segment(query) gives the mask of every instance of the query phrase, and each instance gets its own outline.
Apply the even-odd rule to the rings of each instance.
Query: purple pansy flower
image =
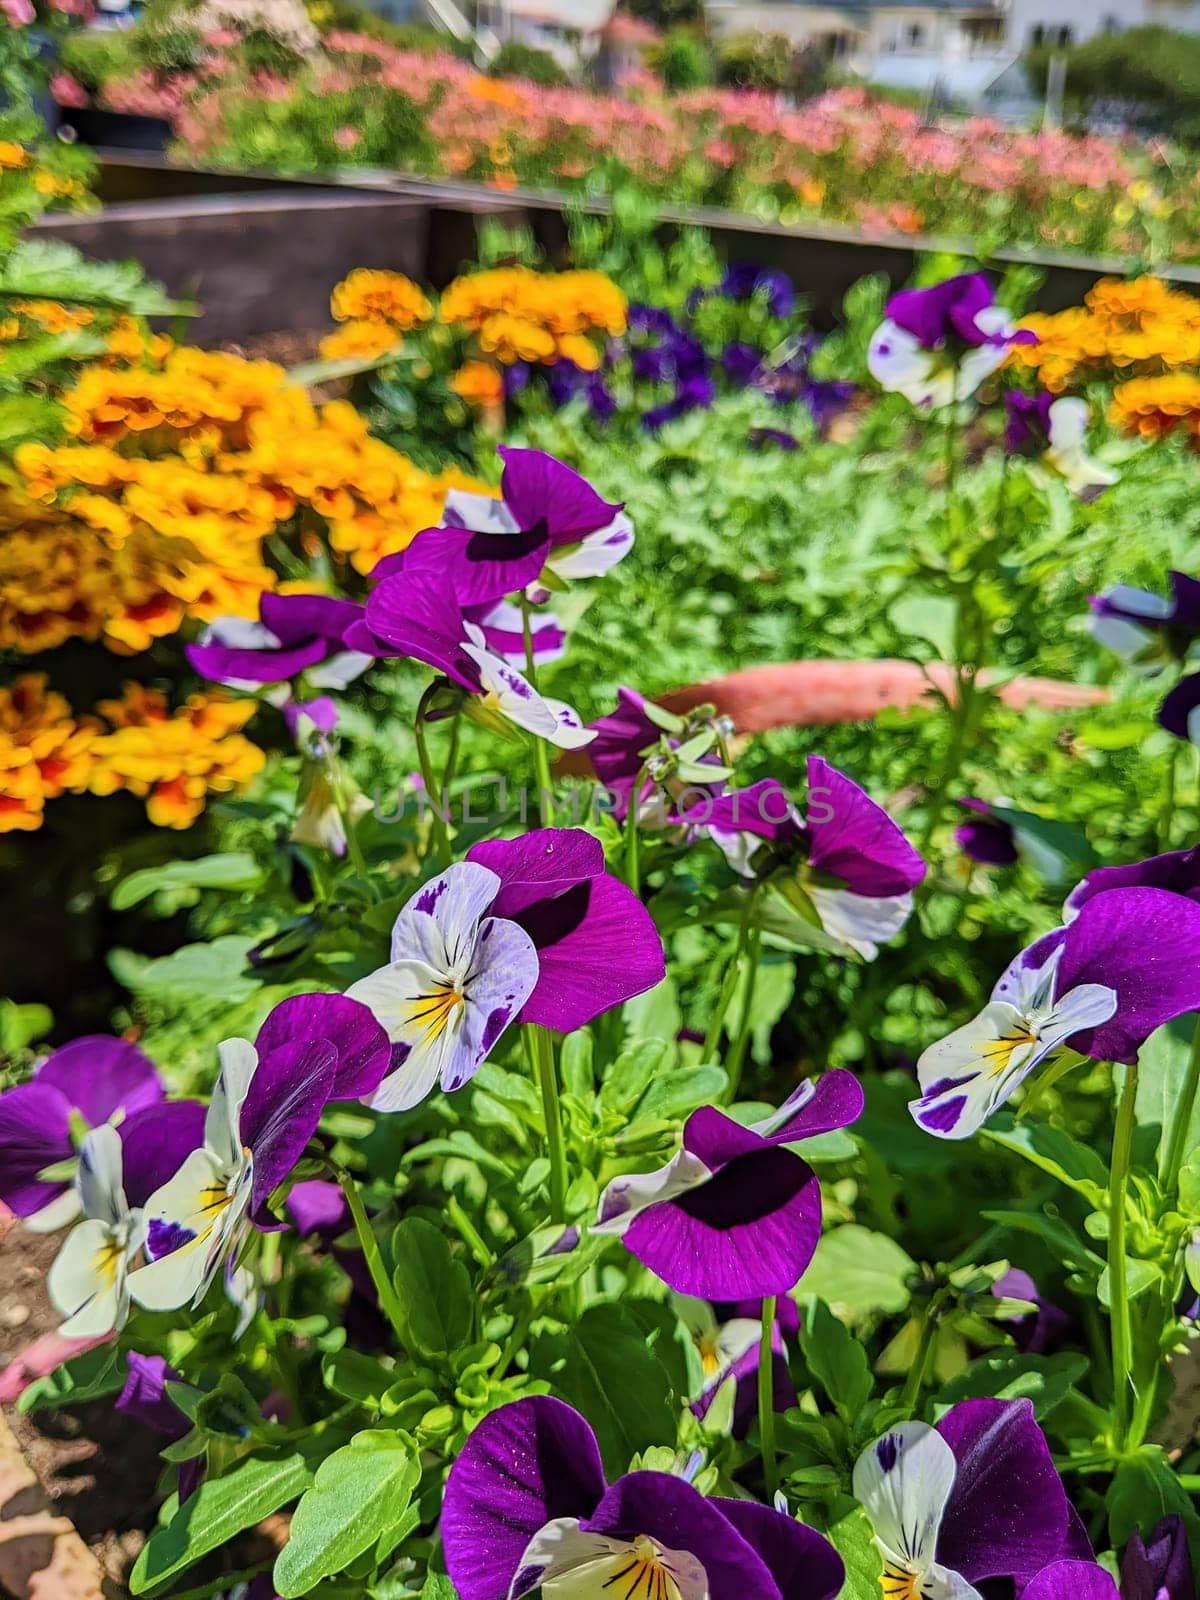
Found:
[[[1088,457],[1085,451],[1090,410],[1087,402],[1080,397],[1058,397],[1044,391],[1032,396],[1019,391],[1007,391],[1004,397],[1006,418],[1005,447],[1009,453],[1038,458],[1064,479],[1072,492],[1087,502],[1118,481],[1119,474]]]
[[[1098,895],[1112,890],[1147,887],[1170,891],[1200,903],[1200,844],[1187,849],[1164,853],[1141,861],[1120,866],[1097,868],[1087,874],[1067,897],[1063,909],[1064,923],[1072,922],[1084,905]]]
[[[778,318],[786,318],[794,312],[796,305],[796,292],[791,278],[782,270],[766,268],[753,261],[738,261],[728,266],[718,287],[718,293],[733,301],[744,302],[760,291],[764,295],[771,314]]]
[[[1017,1596],[1046,1565],[1063,1559],[1090,1560],[1092,1553],[1080,1521],[1070,1504],[1029,1401],[977,1399],[951,1406],[934,1429],[919,1421],[899,1424],[869,1447],[856,1464],[852,1490],[871,1520],[884,1566],[882,1581],[885,1593],[940,1596],[947,1600],[979,1600],[978,1585],[993,1581],[1012,1583]]]
[[[645,766],[645,752],[660,741],[663,730],[646,712],[646,700],[638,691],[619,686],[617,693],[617,706],[614,711],[588,725],[594,736],[587,753],[598,779],[617,800],[612,814],[623,821],[634,784]]]
[[[1154,670],[1164,656],[1184,660],[1200,633],[1200,581],[1176,570],[1169,571],[1169,597],[1120,584],[1089,598],[1091,633],[1100,643],[1130,663]]]
[[[979,864],[1005,867],[1015,865],[1019,858],[1016,840],[1016,831],[1012,824],[997,816],[988,802],[977,797],[967,797],[956,803],[972,814],[967,821],[959,825],[955,831],[956,842],[969,859]]]
[[[858,784],[817,756],[808,757],[806,812],[801,817],[776,779],[766,779],[743,790],[725,790],[680,812],[681,820],[710,829],[732,862],[747,876],[756,871],[778,882],[788,899],[799,900],[808,914],[836,943],[870,961],[877,954],[878,946],[898,934],[912,911],[912,890],[925,878],[926,866],[899,826]],[[771,847],[760,863],[759,852],[764,843]]]
[[[734,1438],[744,1438],[757,1416],[757,1378],[760,1363],[762,1300],[733,1301],[712,1305],[708,1321],[694,1332],[705,1372],[704,1388],[690,1410],[701,1421],[708,1414],[719,1392],[729,1380],[735,1384],[731,1430]],[[799,1332],[799,1313],[794,1301],[785,1295],[778,1300],[772,1338],[772,1378],[773,1410],[783,1412],[798,1404],[788,1367],[786,1339]]]
[[[120,1394],[114,1403],[116,1410],[173,1443],[185,1437],[191,1430],[192,1424],[166,1394],[167,1382],[181,1384],[185,1381],[161,1356],[145,1356],[131,1350],[127,1355],[128,1376]],[[178,1497],[181,1504],[199,1486],[203,1471],[203,1456],[178,1463]]]
[[[742,388],[751,384],[762,362],[762,352],[755,346],[739,340],[727,345],[722,352],[721,363],[728,376]]]
[[[1037,1574],[1024,1590],[1024,1600],[1121,1600],[1117,1586],[1110,1574],[1093,1561],[1066,1560],[1053,1563]]]
[[[685,1600],[835,1600],[844,1582],[844,1565],[830,1544],[817,1532],[755,1501],[706,1499],[682,1478],[640,1470],[607,1485],[596,1439],[586,1421],[569,1406],[548,1396],[518,1400],[489,1413],[472,1432],[453,1466],[446,1485],[441,1524],[447,1569],[461,1600],[517,1600],[544,1585],[543,1591]]]
[[[577,712],[564,702],[541,694],[504,656],[489,648],[485,629],[467,618],[445,585],[428,570],[395,567],[396,558],[387,558],[375,569],[384,576],[367,601],[365,622],[348,631],[347,639],[380,655],[408,656],[426,663],[472,694],[464,709],[479,721],[512,724],[561,748],[576,749],[590,743],[594,735],[584,727]]]
[[[483,643],[487,650],[519,670],[526,669],[527,661],[523,613],[518,606],[506,600],[468,608],[464,614],[467,620],[477,625],[483,635]],[[535,666],[548,664],[561,658],[565,654],[567,636],[564,627],[553,611],[539,608],[529,614],[530,648]]]
[[[533,992],[539,976],[539,956],[532,937],[518,922],[490,913],[502,887],[500,875],[475,860],[456,863],[421,888],[403,908],[394,923],[389,964],[352,985],[347,994],[367,1006],[383,1026],[392,1045],[391,1071],[365,1099],[379,1111],[407,1110],[424,1100],[438,1085],[450,1093],[469,1081]]]
[[[747,437],[747,441],[751,448],[760,449],[768,445],[773,445],[789,453],[798,449],[798,441],[794,435],[780,429],[760,427],[751,429]]]
[[[1160,1519],[1146,1541],[1136,1528],[1130,1538],[1121,1566],[1121,1600],[1197,1600],[1185,1522],[1179,1514],[1170,1514]]]
[[[106,1122],[86,1133],[81,1143],[75,1181],[82,1218],[65,1239],[46,1276],[46,1291],[51,1304],[63,1319],[58,1333],[66,1339],[99,1339],[124,1325],[130,1308],[129,1268],[144,1239],[142,1211],[129,1205],[123,1182],[123,1145],[118,1131]]]
[[[653,987],[666,976],[662,942],[646,907],[628,887],[606,871],[600,840],[580,829],[536,829],[515,839],[483,841],[468,850],[467,861],[488,869],[498,877],[499,887],[491,906],[492,915],[510,920],[526,932],[536,949],[538,978],[524,1005],[521,1018],[565,1033],[583,1026],[602,1013]]]
[[[233,617],[221,618],[209,625],[198,644],[188,646],[185,653],[195,671],[205,678],[236,688],[252,688],[286,681],[307,670],[309,683],[318,688],[343,688],[369,666],[373,657],[363,652],[348,652],[343,645],[344,632],[362,617],[363,606],[348,600],[312,594],[280,594],[267,592],[261,596],[259,622]]]
[[[1157,719],[1160,725],[1176,737],[1200,746],[1200,672],[1186,676],[1168,693],[1159,709]]]
[[[272,1227],[266,1199],[294,1168],[330,1100],[370,1096],[386,1072],[391,1053],[386,1036],[365,1008],[345,995],[302,995],[283,1002],[268,1016],[254,1045],[243,1039],[226,1040],[219,1048],[221,1070],[204,1119],[203,1142],[190,1152],[174,1174],[149,1197],[145,1205],[147,1263],[130,1276],[130,1290],[137,1302],[153,1310],[201,1302],[222,1263],[227,1261],[229,1282],[239,1248],[250,1226]]]
[[[1018,1350],[1031,1354],[1044,1354],[1057,1343],[1071,1320],[1067,1313],[1042,1297],[1033,1278],[1021,1269],[1012,1268],[991,1286],[995,1298],[1028,1302],[1036,1308],[1030,1312],[1021,1312],[1004,1319],[1011,1331]]]
[[[976,1018],[926,1050],[917,1064],[922,1096],[909,1105],[916,1122],[939,1138],[962,1139],[976,1131],[1016,1090],[1036,1067],[1067,1047],[1093,1059],[1130,1063],[1152,1031],[1179,1015],[1200,1008],[1200,903],[1162,889],[1140,887],[1102,892],[1085,902],[1072,922],[1037,941],[1015,959],[994,988],[991,1001]]]
[[[101,1035],[87,1035],[63,1046],[44,1060],[30,1082],[0,1093],[0,1200],[34,1227],[46,1231],[63,1226],[80,1214],[78,1196],[72,1185],[77,1148],[72,1135],[111,1121],[118,1122],[163,1100],[164,1088],[152,1061],[133,1043]]]
[[[593,1231],[621,1238],[629,1251],[678,1293],[719,1301],[788,1294],[811,1262],[821,1230],[821,1194],[815,1172],[786,1145],[850,1124],[862,1113],[863,1089],[851,1073],[837,1069],[799,1087],[776,1112],[747,1128],[712,1106],[695,1111],[684,1126],[680,1152],[665,1166],[651,1173],[618,1176],[603,1190]]]
[[[884,321],[871,339],[868,354],[868,369],[884,389],[901,393],[921,409],[936,409],[971,397],[986,378],[1003,364],[1011,345],[1037,343],[1035,334],[1017,329],[1006,309],[996,304],[991,282],[982,274],[962,274],[927,288],[901,291],[887,302]]]
[[[453,489],[447,494],[441,527],[422,531],[401,554],[404,572],[429,571],[464,606],[492,602],[537,585],[544,570],[562,582],[601,576],[624,557],[633,545],[634,529],[621,504],[606,502],[579,473],[542,451],[498,446],[504,464],[500,498]]]

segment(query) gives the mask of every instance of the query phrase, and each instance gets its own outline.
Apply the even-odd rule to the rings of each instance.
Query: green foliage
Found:
[[[648,62],[660,76],[668,90],[683,91],[707,86],[713,82],[714,73],[711,53],[705,39],[690,28],[677,26],[671,29],[661,43],[648,52]]]
[[[555,87],[565,85],[569,80],[567,72],[549,51],[529,45],[518,39],[508,39],[503,42],[488,66],[489,75],[497,77],[519,77],[543,87]]]
[[[1121,106],[1126,116],[1190,144],[1200,140],[1200,39],[1194,34],[1155,24],[1111,33],[1100,33],[1064,52],[1066,68],[1065,91],[1071,102],[1085,109],[1095,102]],[[1026,62],[1031,81],[1040,92],[1046,81],[1047,51],[1035,51]]]
[[[716,79],[722,86],[777,92],[783,92],[795,85],[797,74],[795,47],[786,35],[757,32],[722,37],[716,52]]]

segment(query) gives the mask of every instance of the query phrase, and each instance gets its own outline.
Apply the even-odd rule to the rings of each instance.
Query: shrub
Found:
[[[791,86],[796,76],[795,51],[785,35],[754,32],[735,35],[722,41],[717,49],[716,72],[718,83],[734,87],[776,91],[783,91]]]
[[[1159,26],[1147,26],[1112,35],[1100,35],[1066,52],[1066,95],[1071,104],[1083,109],[1117,108],[1125,118],[1144,127],[1168,130],[1172,136],[1192,143],[1200,142],[1200,37]],[[1045,49],[1030,53],[1026,66],[1032,85],[1040,92],[1046,81],[1048,53]]]
[[[661,77],[667,89],[678,91],[705,87],[713,83],[713,60],[706,42],[687,29],[677,27],[669,33],[661,45],[649,53],[649,64]]]
[[[513,39],[504,41],[489,68],[490,74],[497,77],[512,76],[524,78],[538,85],[549,87],[562,86],[569,81],[568,74],[550,52],[530,45],[520,40]]]

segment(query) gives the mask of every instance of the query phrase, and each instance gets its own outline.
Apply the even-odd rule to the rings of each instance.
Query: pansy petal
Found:
[[[287,649],[269,650],[236,650],[219,643],[186,645],[185,651],[189,664],[198,675],[213,682],[229,685],[254,685],[284,682],[323,660],[328,653],[328,645],[317,637]]]
[[[842,1128],[856,1121],[863,1111],[865,1100],[862,1085],[852,1072],[845,1069],[836,1069],[823,1073],[818,1080],[805,1080],[773,1114],[752,1126],[752,1131],[776,1144],[790,1143]]]
[[[482,642],[484,636],[477,626],[468,622],[463,624],[467,637],[462,646],[463,652],[473,661],[484,694],[498,709],[501,714],[526,731],[555,742],[559,731],[558,717],[547,702],[519,671],[488,650]]]
[[[261,1057],[282,1044],[319,1037],[328,1040],[337,1053],[336,1073],[330,1099],[356,1099],[369,1094],[379,1084],[389,1065],[390,1048],[386,1033],[367,1007],[345,995],[321,993],[294,996],[279,1003],[268,1016],[258,1034],[255,1044]]]
[[[289,1175],[316,1129],[335,1082],[339,1055],[326,1037],[287,1040],[261,1056],[241,1112],[240,1126],[243,1144],[253,1152],[252,1210],[259,1213],[272,1191]]]
[[[552,542],[556,544],[575,542],[599,529],[608,527],[623,508],[623,504],[606,502],[579,473],[545,452],[500,445],[498,449],[504,463],[501,486],[504,503],[520,528],[527,529],[544,520]]]
[[[877,1541],[886,1557],[907,1571],[921,1573],[932,1565],[943,1516],[958,1470],[952,1449],[932,1427],[920,1422],[904,1422],[883,1435],[858,1458],[853,1473],[853,1494],[867,1512]]]
[[[922,1097],[909,1105],[915,1120],[929,1132],[948,1139],[969,1138],[1010,1096],[1037,1064],[1059,1043],[1033,1037],[1020,1011],[1005,1002],[992,1002],[976,1017],[924,1051],[917,1065]]]
[[[880,944],[886,944],[902,930],[911,915],[914,902],[912,893],[873,897],[808,884],[806,891],[816,910],[823,930],[866,961],[875,960]]]
[[[99,1219],[87,1219],[78,1224],[66,1238],[47,1275],[46,1288],[51,1304],[64,1320],[58,1332],[66,1338],[98,1338],[114,1330],[120,1319],[125,1268],[125,1248],[114,1237],[109,1225]]]
[[[1130,1063],[1152,1031],[1178,1016],[1200,1009],[1200,903],[1152,886],[1104,892],[1086,903],[1066,930],[1056,988],[1061,995],[1077,987],[1096,985],[1116,991],[1118,1004],[1110,1019],[1071,1039],[1073,1047],[1095,1059]]]
[[[596,736],[593,730],[584,726],[578,712],[567,703],[552,697],[543,697],[543,702],[555,718],[557,726],[554,735],[547,735],[549,742],[561,749],[571,750],[583,748],[593,742]]]
[[[978,1585],[990,1578],[1012,1577],[1019,1589],[1042,1568],[1060,1556],[1069,1525],[1069,1503],[1029,1400],[976,1399],[957,1403],[941,1418],[936,1428],[954,1452],[958,1470],[943,1519],[937,1550],[938,1561]]]
[[[809,861],[814,868],[836,875],[853,894],[873,898],[897,897],[915,888],[925,878],[926,866],[897,823],[857,784],[816,755],[808,758],[808,782],[805,823],[810,840]]]
[[[402,908],[393,927],[391,943],[391,960],[410,958],[424,960],[437,967],[444,962],[454,965],[464,943],[483,917],[494,905],[500,886],[499,877],[486,864],[469,856],[467,861],[456,864],[422,886]]]
[[[443,506],[442,523],[444,527],[512,535],[521,532],[521,526],[503,500],[495,495],[480,494],[451,487],[447,492]]]
[[[446,1092],[452,1092],[472,1077],[504,1032],[525,1005],[539,978],[539,957],[531,938],[516,922],[487,917],[480,926],[475,958],[464,986],[464,1015],[454,1058],[442,1068],[441,1085]]]
[[[619,513],[610,523],[586,535],[576,544],[558,544],[553,547],[545,566],[560,579],[567,582],[584,580],[603,576],[626,556],[634,544],[634,529],[631,520],[623,513]]]
[[[405,572],[382,581],[367,599],[365,633],[377,637],[398,653],[420,660],[472,692],[478,692],[478,677],[475,668],[462,649],[462,620],[460,607],[455,597],[427,575]],[[347,629],[346,642],[353,649],[368,649],[368,644],[357,626]]]
[[[485,866],[496,876],[498,887],[490,908],[493,915],[513,919],[536,902],[565,893],[585,878],[595,878],[605,871],[604,850],[598,838],[579,828],[548,828],[531,830],[512,839],[492,839],[473,845],[467,853],[467,861]]]
[[[462,1600],[506,1600],[529,1541],[548,1523],[560,1518],[587,1518],[605,1493],[604,1474],[595,1438],[584,1419],[568,1405],[549,1397],[529,1397],[491,1411],[471,1433],[450,1470],[443,1499],[441,1527],[447,1570]]]
[[[262,622],[285,647],[312,637],[335,643],[339,642],[346,629],[363,615],[363,606],[356,601],[319,594],[280,594],[267,591],[262,595],[259,603]]]
[[[715,1300],[786,1294],[797,1284],[812,1259],[821,1230],[820,1189],[815,1175],[803,1160],[783,1148],[765,1147],[732,1160],[704,1184],[638,1214],[623,1235],[626,1248],[677,1292]]]
[[[424,532],[414,544],[411,557],[405,564],[405,576],[426,573],[442,584],[462,608],[494,602],[510,594],[520,592],[539,578],[552,544],[544,521],[536,518],[526,529],[511,532],[493,528],[464,531],[452,527]]]
[[[1117,1585],[1109,1574],[1094,1562],[1064,1561],[1054,1563],[1037,1574],[1024,1591],[1024,1600],[1120,1600]]]
[[[820,1533],[787,1515],[755,1501],[719,1498],[710,1501],[759,1557],[770,1572],[783,1600],[835,1600],[840,1594],[846,1577],[843,1561],[831,1544]]]
[[[58,1089],[71,1106],[78,1110],[90,1126],[97,1126],[122,1110],[126,1116],[164,1099],[164,1088],[154,1064],[134,1043],[104,1035],[83,1036],[53,1052],[39,1068],[34,1082]]]
[[[780,1591],[764,1561],[723,1514],[718,1503],[705,1498],[680,1477],[652,1471],[633,1471],[609,1488],[592,1516],[583,1520],[583,1530],[631,1539],[643,1534],[665,1548],[687,1553],[702,1570],[707,1580],[708,1600],[781,1600]],[[690,1570],[685,1566],[689,1583],[696,1582]]]
[[[1190,848],[1161,854],[1141,861],[1120,866],[1097,868],[1088,873],[1068,896],[1063,907],[1063,922],[1073,921],[1084,904],[1098,894],[1111,890],[1138,887],[1158,887],[1200,902],[1200,844]]]
[[[115,1128],[106,1123],[89,1131],[81,1143],[76,1177],[83,1213],[88,1219],[98,1219],[112,1227],[124,1218],[128,1210],[123,1184],[121,1137]]]
[[[189,1153],[203,1144],[206,1108],[200,1100],[166,1101],[141,1111],[123,1121],[118,1129],[123,1145],[124,1188],[130,1206],[139,1207],[177,1171]]]
[[[885,390],[907,393],[910,388],[924,384],[934,369],[934,358],[912,333],[889,320],[881,324],[870,340],[866,362],[871,375]]]
[[[172,1440],[181,1438],[191,1431],[191,1423],[167,1396],[166,1382],[183,1383],[181,1376],[160,1356],[128,1351],[126,1358],[128,1373],[124,1387],[114,1403],[115,1409],[142,1425]]]
[[[218,1046],[220,1069],[210,1100],[205,1125],[205,1143],[226,1166],[234,1167],[240,1162],[243,1143],[241,1128],[242,1108],[258,1065],[257,1051],[250,1042],[240,1038],[223,1040]]]
[[[611,1180],[600,1197],[597,1219],[591,1231],[622,1237],[635,1218],[648,1208],[676,1197],[707,1182],[713,1173],[697,1156],[682,1148],[670,1162],[658,1169],[644,1174],[622,1174]]]
[[[70,1134],[70,1103],[58,1088],[36,1081],[0,1093],[0,1198],[17,1216],[30,1217],[61,1195],[67,1186],[61,1182],[42,1182],[37,1174],[70,1158],[74,1154]]]

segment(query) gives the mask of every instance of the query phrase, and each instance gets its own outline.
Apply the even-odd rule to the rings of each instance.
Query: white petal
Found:
[[[117,1130],[109,1123],[88,1131],[80,1146],[76,1178],[83,1215],[110,1225],[118,1224],[127,1214],[128,1208],[123,1188],[123,1146]]]
[[[110,1332],[122,1321],[128,1302],[124,1291],[127,1259],[127,1246],[122,1233],[100,1220],[89,1219],[80,1223],[66,1238],[47,1275],[47,1291],[53,1307],[65,1320],[60,1330],[68,1338],[99,1337]]]
[[[148,1255],[158,1257],[129,1275],[132,1298],[149,1309],[171,1309],[203,1298],[244,1214],[249,1199],[251,1171],[248,1161],[232,1172],[208,1148],[193,1150],[175,1175],[148,1199],[145,1209]]]
[[[1150,621],[1159,621],[1170,617],[1173,605],[1172,600],[1160,594],[1126,585],[1116,585],[1104,591],[1102,597],[1123,611]]]
[[[750,1318],[737,1318],[724,1323],[720,1328],[716,1342],[716,1349],[723,1371],[731,1366],[760,1342],[762,1329],[760,1321]]]
[[[1079,397],[1064,397],[1053,402],[1048,409],[1049,431],[1049,442],[1052,450],[1059,452],[1079,449],[1086,441],[1090,412],[1087,401]]]
[[[350,987],[346,995],[367,1006],[393,1042],[408,1049],[404,1061],[385,1078],[365,1103],[380,1111],[403,1111],[422,1102],[433,1091],[451,1060],[464,1019],[465,1005],[461,991],[445,972],[418,960],[396,961]]]
[[[527,1545],[509,1592],[511,1597],[529,1593],[529,1580],[537,1570],[541,1573],[540,1592],[544,1600],[611,1600],[643,1594],[647,1597],[661,1596],[663,1600],[708,1600],[709,1588],[704,1568],[690,1552],[673,1550],[645,1537],[629,1541],[581,1531],[577,1518],[559,1518],[546,1525]]]
[[[498,894],[501,884],[500,876],[480,863],[462,860],[423,885],[404,905],[393,926],[390,954],[392,960],[413,959],[423,961],[443,975],[465,975],[473,958],[479,923]]]
[[[948,1139],[963,1139],[974,1133],[1060,1041],[1039,1040],[1024,1015],[1008,1002],[993,1001],[970,1022],[928,1048],[918,1061],[918,1075],[923,1097],[909,1104],[914,1118],[927,1131]]]
[[[545,696],[543,702],[556,719],[557,731],[548,737],[548,741],[559,748],[571,750],[584,747],[597,737],[596,730],[585,728],[577,711],[565,702]]]
[[[512,534],[520,532],[519,526],[502,500],[492,496],[476,494],[458,489],[451,489],[447,492],[442,515],[442,526],[468,529],[478,532]]]
[[[54,1232],[71,1224],[83,1215],[78,1189],[72,1184],[62,1194],[35,1213],[22,1219],[25,1227],[34,1232],[41,1233]]]
[[[503,658],[467,637],[461,648],[475,662],[486,701],[492,704],[508,720],[532,733],[553,741],[558,732],[558,718],[545,700],[522,675]],[[474,624],[465,623],[468,634],[481,632]]]
[[[626,556],[634,544],[634,527],[628,516],[621,512],[606,526],[587,535],[577,544],[555,547],[546,560],[546,568],[566,582],[602,576]]]
[[[899,1424],[864,1451],[855,1465],[852,1484],[854,1496],[866,1510],[885,1561],[892,1561],[904,1571],[925,1575],[932,1567],[942,1515],[954,1483],[957,1467],[952,1447],[931,1427],[918,1421]]]
[[[765,1137],[771,1136],[782,1127],[812,1099],[816,1091],[816,1083],[809,1079],[799,1084],[786,1100],[764,1119],[750,1125],[750,1131]]]
[[[740,876],[749,878],[754,875],[751,863],[754,856],[766,842],[760,836],[744,831],[727,832],[710,826],[707,831],[714,844],[721,850],[731,868]]]
[[[253,1272],[248,1267],[239,1267],[225,1274],[225,1291],[228,1298],[237,1310],[238,1314],[233,1335],[234,1342],[240,1339],[250,1324],[258,1305],[257,1281]]]
[[[225,616],[216,619],[203,631],[200,642],[205,645],[216,643],[231,649],[246,650],[277,649],[282,647],[280,639],[261,622],[241,617]]]
[[[352,651],[343,651],[330,656],[326,661],[308,670],[306,676],[310,687],[324,689],[344,689],[364,673],[373,663],[375,658],[366,652]]]
[[[205,1120],[205,1143],[225,1165],[233,1167],[241,1161],[243,1148],[240,1127],[241,1111],[258,1064],[257,1049],[249,1042],[238,1037],[221,1042],[218,1046],[220,1070]]]
[[[1088,628],[1094,640],[1124,660],[1131,661],[1140,656],[1155,644],[1154,635],[1126,619],[1092,613],[1088,619]]]
[[[1007,1001],[1024,1015],[1049,1008],[1052,1003],[1056,977],[1062,954],[1061,943],[1040,966],[1027,965],[1024,960],[1024,952],[1013,961],[998,980],[992,991],[992,1001]]]
[[[822,888],[808,885],[806,892],[816,908],[824,929],[866,960],[874,960],[879,945],[887,942],[902,930],[912,911],[913,899],[911,892],[896,896],[876,897],[860,896],[844,890]]]
[[[1005,345],[987,344],[968,350],[959,361],[955,391],[958,401],[970,398],[985,380],[1002,366],[1009,354],[1009,347]],[[981,313],[976,322],[981,324],[986,313]]]
[[[590,1231],[617,1237],[622,1236],[637,1215],[651,1206],[703,1185],[713,1174],[698,1157],[682,1148],[666,1166],[645,1174],[618,1176],[608,1184],[600,1197],[597,1220]]]
[[[914,335],[890,321],[884,321],[872,337],[868,351],[867,362],[870,373],[885,390],[902,393],[911,398],[913,390],[923,392],[938,364],[935,354],[925,349]]]

